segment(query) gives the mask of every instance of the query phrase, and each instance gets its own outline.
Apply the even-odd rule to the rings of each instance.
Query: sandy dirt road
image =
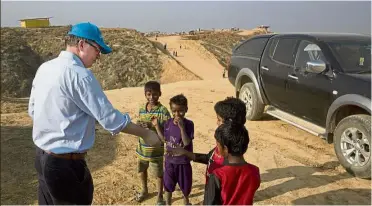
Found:
[[[334,153],[333,146],[314,136],[277,119],[265,116],[263,120],[246,123],[250,136],[251,141],[247,152],[245,156],[247,161],[256,165],[260,168],[262,183],[255,197],[255,204],[348,204],[369,205],[371,201],[371,181],[358,179],[351,176],[340,166]],[[31,121],[26,112],[28,100],[16,99],[2,103],[1,126],[1,204],[37,204],[37,179],[33,164],[34,156],[34,148],[31,137],[32,127]],[[134,199],[134,194],[139,188],[140,182],[136,172],[136,163],[135,148],[138,140],[133,136],[121,134],[113,137],[99,126],[97,132],[95,145],[88,155],[87,161],[93,176],[95,185],[94,204],[138,204]],[[214,147],[215,141],[213,137],[216,126],[216,117],[213,107],[216,102],[234,94],[234,88],[226,79],[218,78],[216,74],[216,78],[211,78],[206,80],[186,81],[162,85],[163,94],[160,100],[164,105],[168,106],[169,99],[176,94],[183,93],[189,100],[189,111],[186,116],[195,122],[195,135],[194,148],[195,152],[206,153]],[[142,88],[124,88],[116,90],[106,91],[107,96],[115,107],[123,112],[129,112],[133,119],[137,119],[138,106],[145,101]],[[205,166],[200,164],[192,163],[193,171],[193,187],[190,200],[194,204],[201,204],[203,199]],[[197,50],[189,50],[187,55],[198,57],[198,61],[189,61],[186,55],[178,59],[191,70],[200,71],[195,73],[203,77],[204,70],[196,70],[201,60],[206,57],[200,55]],[[149,198],[140,204],[155,204],[156,198],[156,190],[155,178],[149,176]],[[174,195],[174,204],[182,204],[182,196],[178,189]],[[208,61],[204,61],[205,65],[213,65]],[[170,47],[173,47],[171,41],[167,41]]]
[[[177,51],[177,55],[176,59],[184,65],[192,72],[196,74],[205,80],[214,79],[222,79],[223,67],[220,65],[215,57],[196,41],[192,40],[184,40],[179,36],[168,36],[164,37],[158,37],[157,41],[163,44],[167,44],[167,49],[171,54],[175,51]],[[151,40],[155,40],[154,38],[150,38]]]
[[[255,204],[366,204],[370,203],[371,192],[370,181],[357,179],[347,174],[339,164],[334,154],[333,147],[316,137],[279,120],[267,116],[261,121],[249,122],[245,123],[250,133],[251,142],[246,157],[248,161],[260,167],[262,182],[261,186],[255,197]],[[163,86],[163,93],[162,102],[167,104],[170,97],[179,93],[184,93],[190,101],[190,109],[187,116],[194,121],[196,127],[195,144],[195,151],[200,153],[209,151],[215,143],[213,136],[216,125],[216,117],[212,107],[217,101],[233,94],[234,90],[227,80],[208,80],[206,81],[180,82]],[[131,103],[140,101],[144,98],[138,94],[142,89],[134,88],[106,92],[115,105],[120,108],[132,108],[135,113],[135,104]],[[200,204],[203,198],[205,165],[192,163],[194,177],[191,198],[192,204]],[[134,166],[134,155],[130,154],[130,159],[122,158],[122,165],[129,164]],[[176,204],[182,204],[181,194],[178,190],[175,196]],[[128,149],[133,151],[133,140],[126,142],[123,138],[118,141],[125,141]],[[124,174],[133,174],[136,168],[124,169]],[[155,196],[142,204],[155,204]],[[152,185],[152,191],[155,191],[155,182],[151,179]],[[135,204],[132,198],[129,198],[126,203]],[[122,96],[132,100],[124,102]]]

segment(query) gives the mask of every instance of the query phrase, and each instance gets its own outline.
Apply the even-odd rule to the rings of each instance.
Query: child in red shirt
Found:
[[[204,205],[252,205],[255,192],[256,192],[260,185],[260,179],[259,168],[256,166],[246,162],[243,156],[247,150],[249,142],[249,137],[248,132],[244,126],[233,122],[223,124],[218,127],[215,133],[216,143],[217,141],[217,147],[224,159],[224,165],[214,170],[209,177],[204,196]]]
[[[219,126],[226,122],[234,122],[241,125],[244,125],[246,121],[246,107],[243,101],[237,98],[232,97],[228,97],[224,100],[220,101],[216,103],[214,107],[217,117],[217,125]],[[196,153],[189,152],[182,148],[174,148],[167,152],[174,156],[183,155],[187,156],[187,157],[195,162],[201,163],[203,164],[207,164],[206,175],[206,183],[207,185],[209,175],[216,169],[223,166],[224,159],[222,155],[220,155],[217,147],[214,147],[208,154],[204,154]]]

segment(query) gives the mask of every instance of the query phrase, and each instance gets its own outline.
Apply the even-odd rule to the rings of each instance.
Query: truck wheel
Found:
[[[249,120],[258,120],[262,117],[264,109],[264,104],[261,103],[258,97],[258,95],[253,83],[245,83],[241,88],[239,94],[239,99],[241,99],[246,105],[246,112],[247,110],[246,118]]]
[[[335,152],[342,166],[351,174],[357,177],[367,179],[371,179],[371,154],[370,150],[371,142],[371,115],[351,115],[341,120],[337,126],[335,130],[334,137],[334,144]]]

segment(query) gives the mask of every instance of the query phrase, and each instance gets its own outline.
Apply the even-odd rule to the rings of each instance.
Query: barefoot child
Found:
[[[142,186],[142,191],[136,195],[136,199],[138,202],[142,202],[148,194],[148,190],[147,183],[148,173],[147,171],[150,165],[152,170],[151,171],[157,178],[157,187],[158,191],[157,204],[160,205],[165,204],[163,198],[163,162],[164,146],[158,147],[153,147],[147,146],[144,142],[142,138],[139,138],[139,143],[136,150],[136,153],[138,157],[138,172],[140,175]],[[166,107],[164,106],[158,101],[161,94],[160,84],[155,81],[150,81],[146,83],[144,88],[147,101],[139,110],[139,119],[137,123],[143,127],[149,129],[156,130],[152,125],[151,120],[155,117],[158,119],[159,123],[158,127],[162,128],[165,121],[170,118],[170,114]]]
[[[164,131],[160,128],[157,120],[153,118],[153,122],[160,137],[165,139],[167,149],[177,147],[181,147],[187,151],[193,153],[193,145],[192,141],[194,137],[194,125],[192,121],[184,117],[188,109],[187,98],[181,94],[170,98],[170,106],[173,117],[166,122],[164,126]],[[164,176],[164,188],[166,192],[166,204],[171,206],[172,194],[175,190],[177,182],[184,196],[184,205],[190,205],[189,196],[191,191],[192,181],[192,170],[189,158],[185,156],[175,156],[165,155]]]
[[[246,121],[246,108],[244,103],[239,98],[228,97],[224,100],[220,101],[216,103],[214,107],[217,117],[217,125],[219,126],[226,122],[234,122],[238,124],[244,125]],[[220,155],[217,146],[207,154],[192,153],[182,148],[174,148],[166,151],[172,155],[184,155],[195,162],[201,163],[203,164],[207,164],[206,175],[206,183],[207,185],[209,173],[210,175],[213,170],[222,166],[224,159],[222,155]]]
[[[232,122],[228,122],[219,126],[215,132],[215,138],[217,143],[217,147],[224,159],[224,166],[216,169],[211,173],[207,184],[204,196],[204,205],[252,205],[255,192],[256,192],[260,185],[260,179],[259,168],[251,164],[246,162],[243,156],[247,150],[249,142],[249,137],[248,132],[243,125]]]

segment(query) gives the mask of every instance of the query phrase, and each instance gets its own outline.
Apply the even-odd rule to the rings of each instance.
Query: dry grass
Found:
[[[33,165],[34,156],[35,152],[31,136],[32,132],[32,125],[31,120],[28,116],[27,111],[28,100],[25,100],[2,98],[1,103],[1,204],[32,204],[37,197],[35,192],[37,187],[37,175]]]
[[[251,142],[245,157],[248,162],[259,166],[261,175],[261,185],[255,196],[255,204],[282,204],[319,205],[332,204],[371,205],[371,192],[370,181],[357,179],[347,174],[334,156],[333,147],[322,140],[281,121],[272,118],[268,118],[261,121],[247,122],[246,126],[250,133]],[[1,103],[1,204],[37,204],[37,176],[34,167],[34,157],[35,147],[32,140],[32,123],[27,113],[28,99],[2,98]],[[139,189],[140,182],[137,176],[135,150],[137,139],[127,135],[121,135],[114,137],[97,125],[96,141],[87,158],[88,165],[92,173],[95,188],[93,204],[125,204],[132,205],[139,204],[133,200],[134,192]],[[163,85],[161,101],[165,104],[172,95],[183,92],[189,100],[189,109],[187,116],[194,121],[196,128],[194,143],[194,151],[200,153],[208,152],[215,145],[214,134],[216,118],[213,106],[216,102],[234,93],[234,89],[226,79],[219,80],[189,81]],[[105,92],[115,108],[123,112],[128,112],[135,121],[138,110],[138,105],[144,101],[143,88],[126,88]],[[205,165],[192,163],[193,173],[193,186],[190,199],[193,204],[201,204],[203,199],[205,178]],[[156,51],[166,68],[161,74],[175,78],[167,79],[162,75],[163,81],[180,80],[186,78],[195,79],[190,73],[182,73],[182,67],[165,54]],[[155,179],[150,176],[149,181],[150,198],[141,204],[149,205],[156,203],[156,189]],[[215,37],[214,42],[208,42],[216,48],[226,51],[225,42]],[[182,195],[177,189],[173,197],[176,205],[182,203]],[[199,45],[195,51],[199,55],[201,60],[205,58],[205,49]],[[146,46],[142,47],[136,44],[129,47],[135,50],[151,50]],[[5,47],[19,54],[24,50],[10,47]],[[200,67],[200,61],[194,61],[193,67]],[[31,67],[24,67],[22,71]],[[207,44],[208,40],[202,41]]]
[[[157,49],[153,47],[152,43],[135,30],[125,29],[103,29],[102,32],[105,39],[113,49],[113,53],[107,55],[103,55],[100,63],[93,66],[92,69],[104,90],[126,87],[141,86],[150,80],[159,80],[162,67],[161,61],[159,59]]]
[[[18,113],[23,112],[27,112],[28,106],[28,99],[20,99],[3,97],[1,99],[1,114]]]
[[[250,133],[251,142],[245,157],[248,162],[259,166],[261,175],[261,185],[255,196],[255,205],[327,205],[331,204],[348,205],[371,205],[371,181],[358,179],[346,173],[337,160],[334,154],[333,147],[320,139],[281,121],[271,118],[265,120],[247,122],[246,126]],[[7,114],[1,113],[1,203],[14,205],[25,204],[37,204],[37,179],[34,167],[34,147],[31,136],[32,130],[32,123],[25,110],[20,107],[26,108],[27,100],[9,99],[8,104],[15,103],[19,105],[18,109]],[[92,173],[95,188],[93,204],[137,205],[133,198],[134,192],[139,190],[140,181],[137,175],[135,149],[138,140],[128,135],[112,136],[98,125],[98,129],[94,146],[89,152],[87,160],[88,166]],[[220,80],[186,81],[163,85],[161,101],[166,105],[170,97],[178,93],[182,93],[186,95],[189,101],[189,110],[186,116],[194,121],[195,127],[194,151],[198,153],[206,153],[216,144],[213,136],[216,125],[216,118],[213,106],[216,102],[232,94],[235,90],[225,78]],[[123,112],[128,112],[135,119],[138,112],[138,104],[142,103],[145,99],[142,88],[127,88],[118,90],[106,91],[108,97],[115,107]],[[205,178],[205,165],[192,162],[193,184],[190,200],[194,205],[201,204],[203,199]],[[156,204],[156,179],[150,174],[149,181],[150,198],[141,204],[150,205]],[[182,204],[182,195],[178,189],[174,195],[175,205]]]
[[[1,96],[14,97],[25,97],[29,96],[32,81],[38,67],[44,62],[53,58],[57,57],[60,51],[64,49],[64,43],[63,39],[70,27],[51,27],[49,28],[26,29],[22,28],[2,28],[1,37]],[[161,71],[161,61],[159,60],[157,51],[154,47],[151,42],[134,30],[126,29],[102,29],[103,37],[113,49],[114,52],[108,55],[103,55],[100,61],[92,67],[92,70],[104,89],[115,89],[125,87],[140,86],[149,80],[159,80]]]
[[[6,205],[37,204],[37,174],[34,167],[35,147],[32,141],[32,124],[30,119],[24,111],[21,113],[15,113],[3,116],[2,114],[1,123],[1,204]],[[97,127],[96,142],[87,159],[91,172],[93,173],[112,163],[116,157],[118,149],[117,141],[119,137],[112,137],[108,132],[103,130],[101,127]],[[95,197],[101,203],[110,204],[110,200],[107,199],[104,191],[98,192],[96,190]],[[134,153],[132,151],[123,153],[119,152],[120,155],[130,154]],[[95,181],[95,185],[100,185],[99,181]],[[104,176],[106,174],[99,174]],[[125,165],[129,167],[131,165]],[[100,179],[95,176],[95,178]]]
[[[35,147],[32,140],[32,122],[27,113],[27,109],[28,99],[23,99],[6,98],[2,99],[1,114],[1,204],[6,205],[37,204],[37,174],[34,167]],[[97,123],[96,140],[94,147],[90,152],[87,161],[92,174],[97,174],[94,177],[95,181],[94,183],[97,188],[95,192],[95,201],[103,204],[113,204],[112,200],[106,194],[104,188],[100,187],[102,179],[98,178],[103,176],[105,177],[103,181],[106,182],[111,178],[106,177],[106,173],[102,172],[98,174],[96,172],[113,163],[117,156],[125,157],[127,155],[132,155],[135,159],[133,148],[128,148],[117,140],[120,138],[127,138],[129,137],[113,137],[99,125]],[[128,194],[126,190],[117,191],[128,195],[115,195],[115,204],[122,199],[116,197],[126,198],[133,194]],[[131,144],[135,144],[135,138],[129,138]],[[135,169],[135,165],[127,165],[126,163],[125,167],[130,167]],[[136,171],[131,171],[134,177]]]

